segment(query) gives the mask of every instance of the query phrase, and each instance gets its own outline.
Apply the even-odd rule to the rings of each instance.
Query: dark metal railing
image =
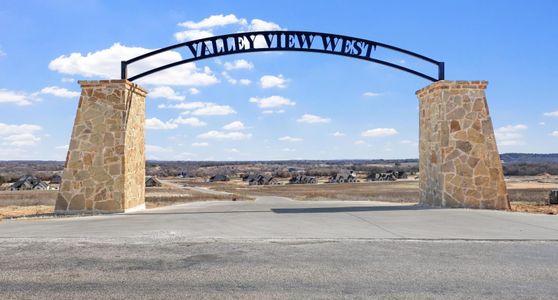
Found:
[[[157,72],[180,65],[204,59],[233,54],[274,51],[298,51],[331,54],[360,59],[380,64],[413,74],[431,81],[445,80],[444,63],[404,49],[389,45],[364,39],[341,35],[325,33],[301,31],[259,31],[238,33],[216,36],[180,43],[146,53],[126,61],[121,61],[121,78],[132,81]],[[155,55],[181,47],[186,47],[190,50],[192,57],[151,69],[128,78],[128,66],[136,62]],[[390,50],[414,57],[437,66],[438,70],[437,78],[395,63],[375,58],[374,53],[378,47]],[[266,44],[256,45],[256,39]]]

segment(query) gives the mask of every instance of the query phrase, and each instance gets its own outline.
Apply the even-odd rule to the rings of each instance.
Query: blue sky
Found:
[[[119,77],[119,61],[147,51],[197,37],[263,29],[305,30],[343,34],[395,45],[446,62],[446,78],[452,80],[489,80],[487,94],[500,152],[524,152],[543,153],[558,152],[558,5],[556,1],[378,1],[318,1],[78,1],[5,1],[0,2],[0,160],[23,159],[64,160],[80,92],[77,80]],[[413,92],[429,84],[427,80],[373,63],[338,56],[298,52],[282,53],[265,53],[232,55],[200,61],[148,77],[139,83],[151,92],[147,99],[146,127],[147,158],[168,160],[341,159],[360,158],[416,158],[418,154],[418,100]],[[386,54],[386,59],[435,74],[435,70],[402,56]],[[182,55],[177,51],[153,64]]]

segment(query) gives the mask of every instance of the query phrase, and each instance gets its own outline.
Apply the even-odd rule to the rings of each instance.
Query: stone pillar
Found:
[[[146,90],[126,80],[102,80],[100,81],[79,81],[82,90],[70,142],[60,189],[56,203],[55,210],[60,213],[91,212],[122,212],[144,208],[145,170],[144,134]]]
[[[419,151],[420,167],[420,204],[438,207],[457,207],[476,208],[509,209],[509,201],[491,119],[489,113],[485,92],[488,81],[438,81],[416,92],[419,99],[420,139]]]

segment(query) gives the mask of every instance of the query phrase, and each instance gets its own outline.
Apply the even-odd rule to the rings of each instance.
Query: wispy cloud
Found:
[[[223,129],[228,130],[242,130],[246,129],[245,125],[240,121],[234,121],[230,123],[224,126],[223,125]]]
[[[40,125],[27,124],[20,124],[20,125],[0,123],[0,144],[6,146],[14,146],[18,147],[23,146],[31,146],[36,144],[42,139],[36,134],[43,129]]]
[[[36,100],[34,96],[20,91],[13,91],[5,89],[0,89],[0,104],[5,103],[9,103],[14,104],[20,106],[25,106],[30,105]]]
[[[225,62],[223,65],[225,69],[229,71],[233,70],[242,69],[250,70],[254,68],[254,67],[253,63],[243,59],[238,59],[240,60],[235,60],[231,62]]]
[[[374,92],[365,92],[364,91],[363,96],[368,97],[378,97],[384,94],[380,93]]]
[[[249,102],[257,104],[259,108],[274,108],[284,106],[292,106],[296,105],[296,103],[287,98],[280,96],[279,96],[273,95],[275,96],[265,97],[266,98],[250,97]]]
[[[227,115],[236,114],[236,111],[231,107],[227,105],[220,105],[210,102],[184,102],[186,103],[172,104],[168,105],[162,104],[157,107],[160,108],[168,108],[184,110],[183,114],[190,114],[198,116],[222,116]]]
[[[225,132],[213,130],[199,135],[196,137],[203,139],[227,140],[243,140],[248,139],[252,137],[252,135],[253,134],[240,132],[238,131]]]
[[[378,137],[383,137],[397,135],[398,133],[396,129],[392,128],[375,128],[373,129],[369,129],[361,133],[361,136],[366,137],[373,137],[371,138]]]
[[[509,125],[497,128],[495,131],[496,140],[500,146],[516,146],[525,144],[524,139],[523,132],[529,128],[523,124],[518,124],[516,125]]]
[[[80,92],[67,90],[69,89],[54,86],[51,86],[41,89],[40,93],[43,94],[47,94],[63,98],[75,98],[80,96]]]
[[[181,95],[169,86],[158,86],[152,89],[151,89],[148,95],[148,97],[155,98],[165,98],[163,99],[182,101],[186,99],[185,95]]]
[[[265,75],[260,78],[260,86],[265,89],[270,88],[275,88],[273,87],[280,88],[286,88],[287,86],[287,82],[288,80],[284,78],[282,74],[281,74],[277,76],[271,75]]]
[[[206,126],[207,124],[195,117],[184,118],[180,115],[178,118],[174,119],[164,122],[157,118],[150,118],[145,120],[145,129],[161,130],[165,130],[176,129],[180,125],[186,125],[194,127],[199,127]]]
[[[345,136],[345,134],[339,131],[337,131],[331,135],[335,136],[333,137],[341,137]]]
[[[301,138],[288,136],[284,136],[282,137],[281,137],[277,140],[281,141],[294,142],[299,142],[304,140]]]
[[[313,124],[318,123],[328,123],[332,120],[329,118],[325,118],[320,116],[309,114],[304,114],[303,116],[296,120],[298,121],[296,122],[303,123]]]

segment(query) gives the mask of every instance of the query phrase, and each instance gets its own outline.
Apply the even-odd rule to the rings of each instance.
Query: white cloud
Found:
[[[282,28],[277,24],[272,22],[266,21],[259,19],[252,19],[249,28],[250,31],[265,31],[282,30],[286,30]]]
[[[27,93],[7,90],[8,89],[0,89],[0,104],[3,103],[11,103],[15,104],[19,106],[26,106],[31,104],[35,100],[32,95],[28,95]]]
[[[239,153],[241,152],[237,149],[235,148],[231,148],[229,149],[225,149],[225,152],[230,153]]]
[[[252,134],[248,133],[238,132],[240,131],[225,132],[213,130],[206,133],[201,134],[196,137],[204,139],[229,140],[243,140],[248,139],[252,137]]]
[[[188,21],[180,23],[177,25],[190,29],[204,29],[216,27],[220,27],[235,24],[242,25],[246,25],[247,23],[246,19],[238,18],[233,14],[225,15],[222,14],[218,15],[212,15],[198,22]]]
[[[271,75],[265,75],[260,78],[260,84],[262,88],[274,88],[272,87],[284,88],[286,87],[287,79],[285,79],[281,74],[277,76]]]
[[[296,120],[297,122],[302,123],[310,123],[308,124],[317,123],[328,123],[332,120],[330,118],[326,118],[315,115],[309,114],[304,114],[303,116]]]
[[[285,136],[278,139],[280,141],[295,142],[299,142],[304,140],[302,138],[287,136]]]
[[[221,14],[222,15],[213,15],[202,20],[198,22],[188,21],[177,24],[180,26],[189,29],[187,30],[175,33],[175,39],[180,42],[191,40],[195,40],[213,36],[212,28],[219,27],[236,24],[239,25],[246,25],[247,21],[244,19],[238,19],[235,15],[231,14],[225,16]]]
[[[66,83],[74,83],[75,81],[75,79],[73,78],[69,78],[65,77],[61,79],[61,82]]]
[[[68,98],[73,98],[78,97],[80,96],[80,92],[73,91],[69,91],[68,89],[55,86],[49,86],[51,87],[46,87],[42,89],[41,89],[40,93],[43,94],[49,94],[57,97]]]
[[[98,77],[106,79],[120,78],[120,61],[130,59],[154,50],[140,47],[129,47],[116,43],[109,48],[88,53],[83,55],[78,52],[60,56],[49,63],[49,69],[63,74],[76,75],[80,75],[86,77]],[[195,63],[189,63],[155,73],[138,80],[137,83],[142,84],[162,85],[203,86],[214,84],[219,81],[212,73],[210,68],[206,67],[202,71],[196,67]],[[130,65],[128,71],[130,75],[137,74],[147,70],[174,62],[180,61],[183,59],[180,53],[175,51],[167,51]]]
[[[363,96],[368,97],[377,97],[382,95],[381,93],[371,92],[367,92],[363,93]]]
[[[236,111],[229,106],[227,105],[219,105],[212,103],[208,103],[205,107],[197,109],[192,112],[192,115],[204,116],[219,115],[225,115],[236,114]]]
[[[519,124],[515,125],[509,125],[497,128],[495,131],[496,140],[500,146],[513,146],[522,145],[525,143],[523,139],[524,138],[523,133],[528,127],[523,124]]]
[[[235,121],[223,126],[223,129],[228,130],[242,130],[246,129],[245,125],[240,121]]]
[[[199,30],[195,29],[193,30],[188,30],[177,32],[174,35],[175,39],[179,42],[183,42],[202,39],[214,36],[214,35],[211,31],[205,30]]]
[[[194,147],[205,147],[209,146],[209,144],[205,142],[195,142],[191,144]]]
[[[399,133],[393,128],[375,128],[373,129],[369,129],[361,133],[361,136],[366,137],[381,137],[397,135]]]
[[[67,144],[65,145],[60,145],[55,147],[55,149],[63,150],[67,150],[69,147],[69,145]]]
[[[288,99],[281,96],[272,96],[264,98],[252,97],[251,97],[248,102],[255,103],[261,108],[271,108],[285,106],[294,106],[296,103]]]
[[[243,85],[247,86],[251,84],[251,80],[247,79],[241,79],[237,82],[241,85]]]
[[[170,122],[174,124],[185,125],[193,126],[194,127],[200,127],[205,126],[208,124],[204,122],[195,117],[183,118],[181,117],[183,116],[180,116],[176,119],[172,119]]]
[[[281,151],[286,152],[295,152],[296,150],[297,149],[287,148],[289,147],[281,149]]]
[[[187,102],[189,103],[184,103],[169,105],[161,105],[157,107],[162,108],[170,108],[187,110],[181,114],[190,114],[200,116],[204,115],[208,116],[213,115],[225,115],[236,114],[236,111],[231,107],[227,105],[219,105],[214,103],[208,102]],[[193,110],[192,113],[188,110]]]
[[[27,146],[34,145],[42,139],[35,134],[39,131],[43,129],[41,126],[29,124],[13,125],[2,123],[0,123],[0,140],[2,141],[2,145],[11,146]]]
[[[0,135],[11,135],[16,134],[31,133],[42,130],[42,127],[38,125],[29,124],[13,125],[2,123],[0,123]]]
[[[166,86],[159,86],[154,88],[149,92],[148,97],[155,98],[162,98],[172,100],[182,101],[186,99],[185,95],[181,95],[171,88],[172,87]]]
[[[551,134],[551,136],[558,137],[558,131],[553,131]]]
[[[178,125],[174,123],[170,122],[164,122],[157,118],[151,118],[145,120],[145,128],[147,129],[162,130],[174,129],[178,127]]]
[[[1,48],[0,51],[0,57],[3,57],[7,55]]]
[[[181,125],[186,125],[194,127],[200,127],[205,126],[208,124],[195,117],[185,118],[179,116],[178,118],[174,119],[164,122],[157,118],[146,119],[145,124],[145,128],[150,129],[161,130],[165,130],[174,129]]]
[[[207,102],[186,102],[188,103],[183,103],[167,105],[163,104],[158,106],[160,108],[172,108],[177,109],[188,110],[200,108],[205,107],[207,104]]]
[[[541,126],[545,126],[547,124],[544,122],[539,122],[538,124]]]
[[[545,111],[544,116],[554,117],[558,117],[558,111],[554,111],[552,112],[546,112]]]
[[[246,60],[242,59],[238,59],[240,60],[235,60],[232,62],[225,62],[223,66],[224,66],[225,69],[229,71],[232,70],[241,69],[245,69],[250,70],[254,68],[254,65],[250,62]]]
[[[196,95],[200,93],[200,90],[196,88],[191,88],[188,90],[191,95]]]
[[[4,145],[17,146],[24,146],[35,145],[38,141],[42,140],[40,138],[31,133],[22,133],[24,134],[10,135],[12,136],[3,137],[2,140],[5,141]]]
[[[334,133],[333,132],[333,136],[336,137],[341,137],[345,136],[345,134],[341,132],[337,131]]]

